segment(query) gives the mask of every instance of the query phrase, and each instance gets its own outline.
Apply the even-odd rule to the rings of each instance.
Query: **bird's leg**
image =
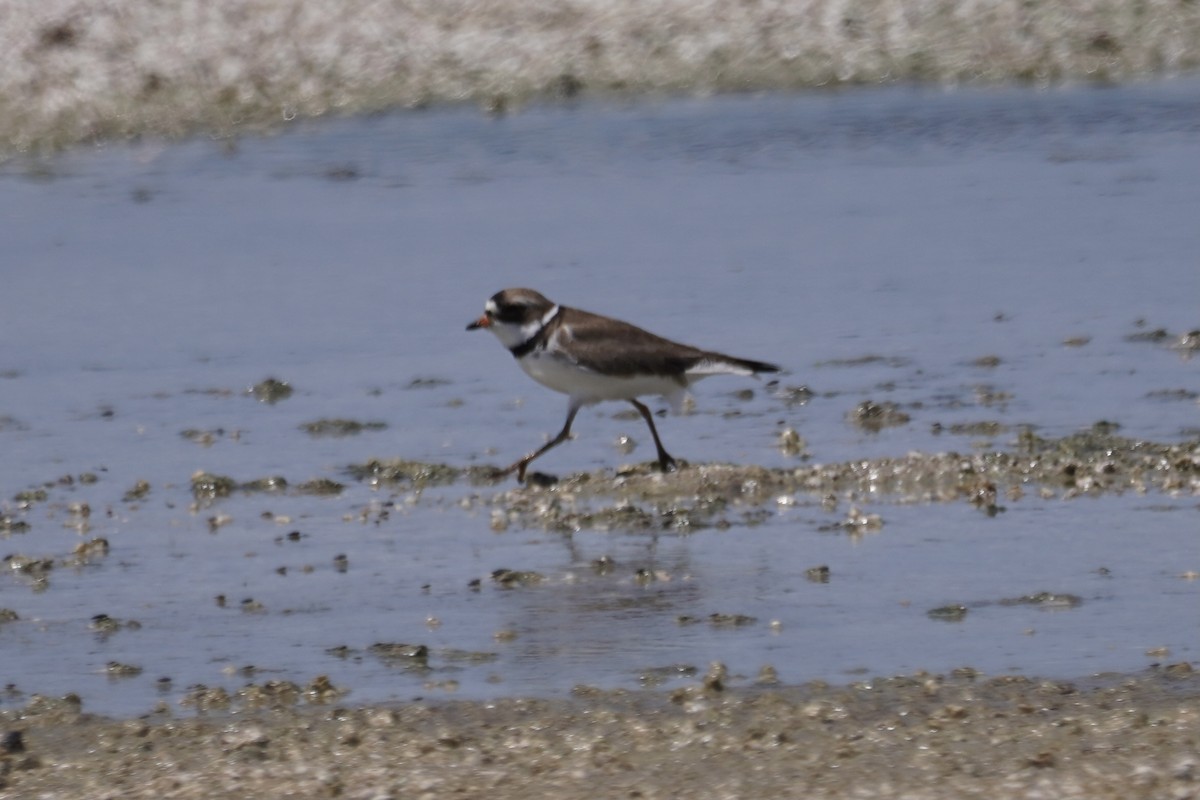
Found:
[[[631,398],[630,401],[647,423],[651,432],[657,450],[657,454],[660,466],[663,472],[672,472],[677,468],[677,464],[674,458],[669,455],[665,450],[662,444],[653,421],[651,412],[648,407],[637,400]]]
[[[581,406],[572,401],[568,408],[567,418],[561,431],[551,440],[535,451],[527,455],[504,470],[501,474],[508,474],[516,470],[519,483],[524,482],[527,467],[534,460],[546,452],[569,438],[573,421]]]

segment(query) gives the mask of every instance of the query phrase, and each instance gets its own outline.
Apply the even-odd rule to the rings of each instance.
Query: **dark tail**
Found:
[[[778,372],[782,369],[774,364],[759,361],[737,358],[729,360],[755,373],[773,373]]]
[[[723,364],[751,373],[773,373],[782,371],[780,367],[771,363],[739,358],[719,353],[709,352],[704,356],[710,363]]]

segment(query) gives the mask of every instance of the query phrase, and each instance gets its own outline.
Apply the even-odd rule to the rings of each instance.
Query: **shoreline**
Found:
[[[279,130],[297,120],[466,103],[499,114],[533,101],[805,89],[912,82],[946,85],[1012,83],[1045,86],[1076,82],[1111,84],[1151,77],[1185,74],[1200,67],[1200,7],[1157,0],[1133,8],[1090,0],[1033,4],[1010,0],[976,9],[939,1],[899,7],[892,3],[819,0],[793,6],[768,4],[708,5],[665,0],[650,7],[626,0],[614,3],[578,2],[561,7],[507,1],[480,7],[459,3],[354,2],[333,7],[300,7],[274,0],[144,6],[109,0],[84,6],[73,0],[51,0],[30,13],[0,19],[0,158],[20,153],[50,153],[82,144],[149,136],[179,137],[198,134],[225,137]]]
[[[1122,798],[1138,792],[1185,799],[1200,790],[1200,673],[1183,661],[1134,675],[1094,677],[1085,685],[1015,676],[983,677],[970,670],[864,680],[842,687],[816,682],[792,687],[727,688],[719,664],[700,683],[670,692],[580,690],[563,700],[437,701],[355,708],[333,704],[175,718],[165,713],[121,721],[89,716],[68,700],[34,700],[25,709],[0,713],[6,744],[0,751],[0,798],[97,796],[197,798],[265,796],[369,798],[394,796],[522,798],[539,791],[558,797],[826,797],[1017,798],[1050,791],[1055,797]]]

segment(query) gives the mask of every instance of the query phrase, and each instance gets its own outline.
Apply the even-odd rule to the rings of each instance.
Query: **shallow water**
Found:
[[[89,710],[136,714],[195,685],[329,676],[358,702],[442,692],[455,679],[459,696],[563,692],[574,685],[639,686],[647,669],[722,661],[747,677],[769,662],[788,681],[971,666],[1069,677],[1197,656],[1195,559],[1196,498],[1128,495],[1068,501],[1029,494],[993,519],[963,505],[867,504],[884,528],[860,538],[824,531],[847,514],[804,497],[729,528],[682,533],[491,531],[490,488],[459,484],[397,498],[347,478],[345,465],[392,455],[454,464],[507,463],[559,429],[566,403],[526,379],[491,337],[462,331],[495,289],[527,284],[562,302],[624,317],[672,337],[785,366],[778,385],[716,378],[697,387],[695,413],[658,423],[669,450],[688,462],[798,463],[775,446],[781,426],[799,429],[815,462],[1010,444],[1022,424],[1056,436],[1108,419],[1129,436],[1176,442],[1199,427],[1197,363],[1168,345],[1200,324],[1200,136],[1195,80],[1104,90],[938,92],[906,89],[542,109],[494,119],[455,109],[306,125],[274,139],[118,146],[6,167],[0,178],[6,306],[0,352],[0,480],[5,512],[31,528],[4,536],[3,553],[66,558],[81,539],[106,536],[112,553],[82,568],[55,567],[43,592],[17,573],[0,577],[0,604],[21,618],[0,626],[6,681],[27,693],[80,692]],[[572,440],[538,462],[550,473],[593,469],[651,457],[641,423],[607,404],[581,413]],[[348,484],[340,497],[242,494],[193,511],[188,478],[199,469],[239,479],[332,477]],[[870,434],[845,419],[864,399],[898,403],[912,422]],[[365,651],[374,642],[426,643],[430,673],[386,664]],[[386,423],[386,429],[343,438],[310,438],[298,425],[331,416]],[[1042,591],[1079,595],[1083,605],[1056,613],[998,601]],[[256,402],[244,389],[269,375],[291,382],[296,395],[273,406]],[[542,584],[505,590],[486,577],[500,567],[543,572]],[[26,511],[13,498],[20,490],[89,471],[97,483],[56,484]],[[715,613],[748,614],[757,622],[731,628],[678,622]],[[87,626],[101,612],[142,626],[101,637]],[[950,603],[970,608],[962,623],[931,620],[925,612]],[[994,437],[951,433],[953,424],[998,422]],[[68,527],[72,502],[91,504],[88,532]],[[110,660],[144,667],[136,678],[107,679]],[[805,385],[816,395],[789,407],[778,389]],[[621,433],[643,443],[628,457],[613,446]],[[210,447],[179,435],[186,428],[214,432]],[[826,563],[830,583],[808,582],[804,570]],[[152,487],[140,501],[121,497],[141,479]],[[602,576],[589,563],[604,554],[618,566]],[[361,510],[395,500],[386,520]],[[496,654],[480,664],[448,649]],[[212,534],[207,519],[218,513],[233,519]]]

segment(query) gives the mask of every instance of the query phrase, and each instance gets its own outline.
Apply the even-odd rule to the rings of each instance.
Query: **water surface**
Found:
[[[553,533],[516,526],[493,533],[489,488],[464,483],[396,497],[347,478],[344,467],[378,455],[470,465],[507,463],[559,429],[566,402],[529,381],[491,337],[462,330],[497,288],[527,284],[564,303],[620,316],[674,338],[785,366],[779,384],[716,378],[697,387],[695,413],[658,423],[668,449],[688,462],[805,463],[775,446],[784,426],[803,434],[808,461],[831,462],[926,451],[1009,448],[1022,425],[1054,437],[1109,420],[1125,435],[1169,442],[1197,435],[1197,361],[1168,345],[1200,325],[1200,117],[1194,80],[1103,90],[937,92],[904,88],[537,109],[498,119],[456,109],[309,124],[277,138],[114,146],[6,166],[0,180],[5,309],[0,350],[0,476],[4,513],[31,526],[3,537],[3,553],[65,560],[80,540],[106,536],[112,553],[84,567],[56,566],[42,592],[17,573],[0,576],[0,604],[21,617],[0,627],[7,681],[26,693],[80,692],[89,710],[138,714],[190,687],[328,675],[358,702],[444,693],[456,680],[458,696],[567,692],[575,684],[638,687],[649,669],[722,661],[747,677],[769,662],[788,682],[970,666],[1071,677],[1196,656],[1195,581],[1197,499],[1190,493],[1067,500],[1030,493],[991,519],[969,505],[867,503],[884,527],[860,538],[829,530],[849,512],[804,496],[718,530]],[[573,439],[538,463],[560,474],[652,458],[641,422],[606,404],[581,413]],[[249,494],[194,508],[188,480],[198,470],[249,479],[330,477],[348,484],[339,497]],[[873,434],[846,421],[863,400],[896,403],[912,421]],[[366,652],[377,641],[427,644],[432,672],[399,668]],[[311,438],[298,425],[332,416],[387,426],[347,438]],[[1083,605],[1057,613],[998,601],[1041,591],[1076,594]],[[296,395],[271,406],[244,394],[267,375],[290,382]],[[502,589],[486,576],[502,567],[543,573],[539,586]],[[99,613],[141,624],[103,637],[88,627]],[[929,619],[926,611],[953,602],[971,609],[960,624]],[[741,613],[758,621],[729,628],[680,620]],[[110,660],[143,667],[138,677],[108,679]],[[47,498],[24,509],[16,493],[48,483]],[[92,511],[82,535],[68,506],[87,502]],[[829,583],[807,581],[805,569],[828,564]],[[788,403],[784,389],[811,388],[809,403]],[[627,456],[613,445],[625,433],[641,444]],[[121,499],[141,479],[151,484],[143,498]],[[590,563],[604,555],[618,567],[602,575]],[[180,432],[209,431],[208,447]]]

